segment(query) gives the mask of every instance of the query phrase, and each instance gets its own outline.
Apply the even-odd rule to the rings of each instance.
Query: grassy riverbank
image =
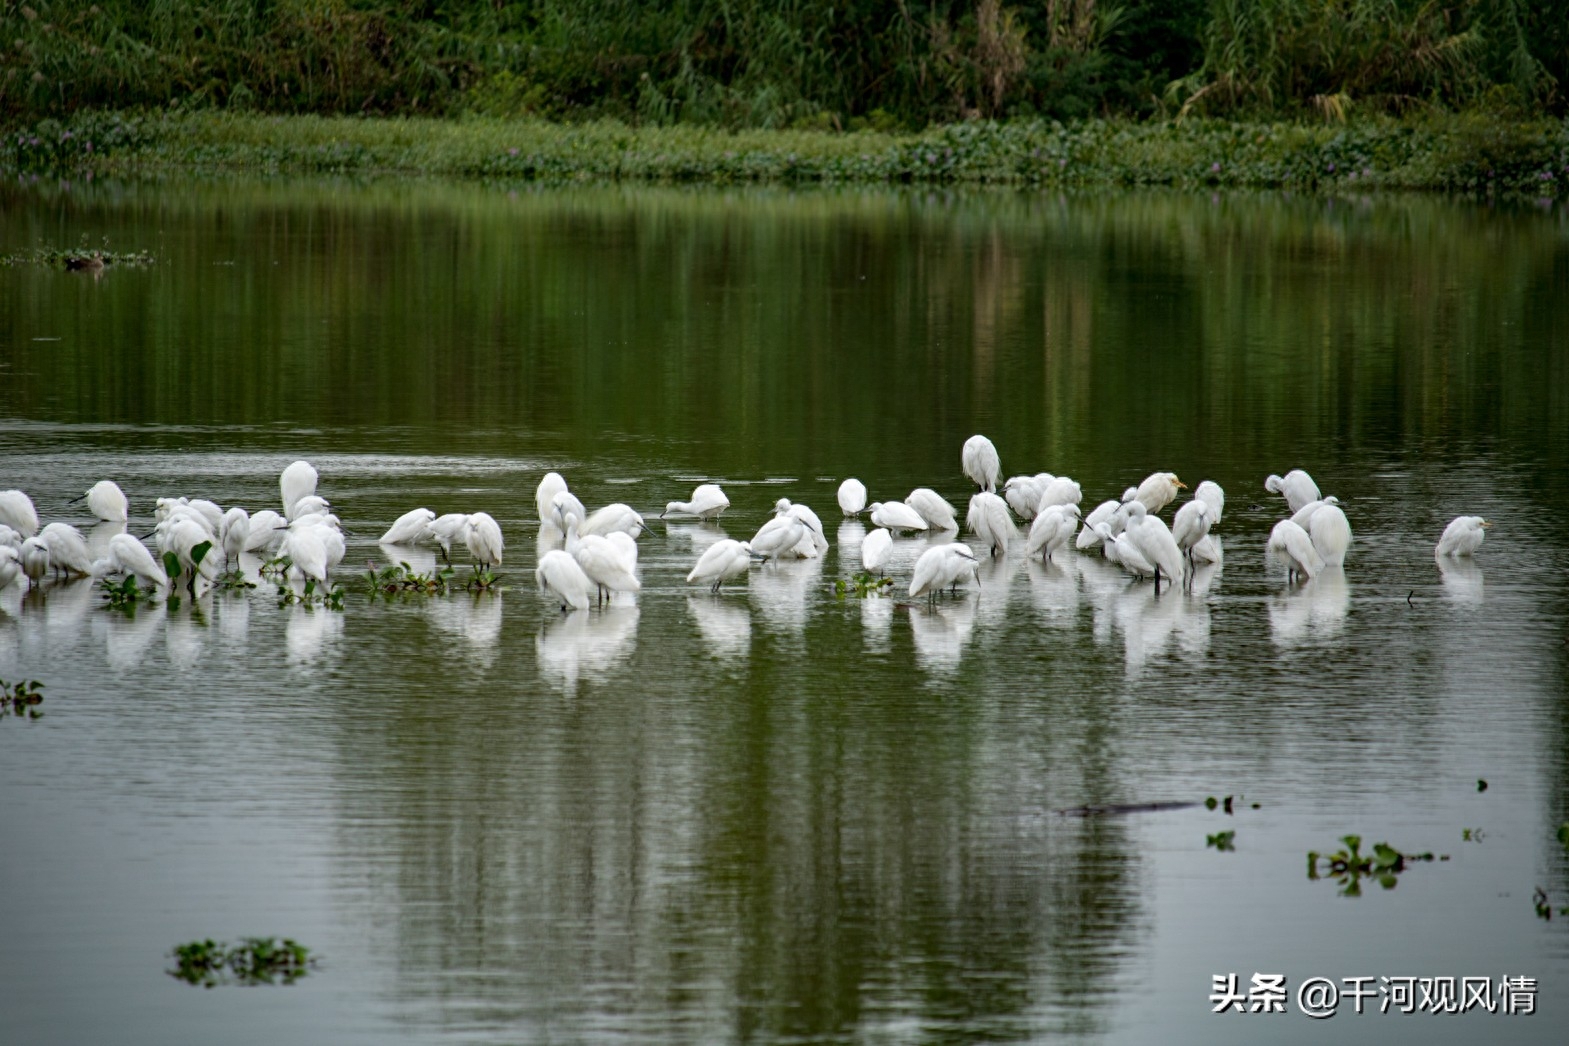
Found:
[[[142,116],[90,113],[7,132],[0,146],[0,170],[25,177],[138,176],[167,173],[398,173],[498,180],[558,182],[596,180],[733,183],[980,183],[1067,186],[1140,186],[1289,188],[1310,191],[1370,188],[1563,197],[1569,184],[1569,121],[1501,121],[1479,116],[1416,120],[1369,119],[1348,124],[1187,121],[971,122],[935,127],[920,133],[724,130],[689,126],[633,127],[611,120],[580,124],[479,117],[457,119],[270,116],[209,112]]]

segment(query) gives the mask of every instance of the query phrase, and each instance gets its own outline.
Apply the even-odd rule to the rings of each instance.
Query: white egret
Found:
[[[7,588],[17,580],[22,575],[22,571],[19,553],[17,549],[9,545],[0,545],[0,590]]]
[[[568,609],[585,610],[589,608],[589,596],[593,583],[573,555],[561,550],[549,550],[541,557],[535,573],[537,584],[541,591],[549,591],[561,600],[563,612]]]
[[[865,508],[867,504],[867,489],[862,482],[854,478],[847,478],[840,485],[837,492],[837,501],[844,515],[849,516],[858,516]]]
[[[607,538],[596,534],[583,536],[577,543],[573,553],[583,571],[596,586],[596,602],[613,591],[639,592],[641,584],[626,566],[621,554]]]
[[[1211,514],[1212,510],[1208,501],[1199,499],[1196,495],[1194,499],[1180,506],[1174,517],[1171,529],[1171,533],[1182,553],[1192,562],[1191,552],[1195,546],[1207,536],[1213,523]]]
[[[1052,479],[1042,488],[1036,507],[1036,514],[1056,505],[1070,505],[1078,506],[1082,500],[1082,489],[1080,484],[1068,477],[1060,476]]]
[[[426,532],[441,548],[444,560],[450,564],[451,543],[461,538],[469,517],[467,513],[447,513],[433,519],[426,527]]]
[[[1210,508],[1210,520],[1212,528],[1221,522],[1225,500],[1224,490],[1217,482],[1206,480],[1200,483],[1194,492],[1194,497],[1198,500],[1205,502]]]
[[[196,519],[188,515],[174,515],[159,525],[162,535],[161,549],[174,553],[180,566],[180,575],[191,570],[193,585],[197,576],[208,582],[214,581],[219,572],[218,566],[224,559],[222,549],[215,545],[214,535]],[[203,544],[208,546],[198,565],[195,550]]]
[[[1056,504],[1044,508],[1034,519],[1027,538],[1026,555],[1031,557],[1040,552],[1044,561],[1049,561],[1055,552],[1066,546],[1078,526],[1079,510],[1077,504]]]
[[[89,511],[99,520],[110,522],[125,522],[128,518],[128,502],[120,487],[111,480],[103,480],[96,483],[85,493],[71,500],[72,504],[85,498]]]
[[[1470,556],[1480,548],[1484,541],[1486,528],[1490,528],[1494,525],[1480,516],[1458,516],[1447,525],[1435,549],[1435,556]]]
[[[401,545],[410,545],[415,544],[428,534],[427,527],[436,517],[431,509],[420,507],[405,513],[398,518],[378,540],[378,544]]]
[[[271,510],[264,509],[257,512],[250,517],[249,533],[246,540],[243,551],[250,552],[263,552],[282,540],[282,528],[288,523],[283,516]]]
[[[154,516],[155,522],[162,522],[168,518],[172,512],[179,508],[188,506],[190,499],[184,497],[174,498],[158,497],[155,502],[155,511]]]
[[[35,536],[24,539],[19,550],[19,557],[23,573],[28,577],[31,587],[36,587],[48,574],[50,567],[50,554],[47,544],[40,538]]]
[[[325,586],[327,582],[328,570],[327,528],[319,524],[308,522],[297,522],[289,526],[280,547],[280,555],[289,559],[291,564],[290,573],[296,576],[302,575]],[[202,563],[203,573],[207,560]],[[182,565],[186,561],[182,555]]]
[[[1343,565],[1347,551],[1352,543],[1352,531],[1344,512],[1336,505],[1328,503],[1326,498],[1326,503],[1312,516],[1307,529],[1315,549],[1327,567],[1337,567]]]
[[[776,516],[764,523],[751,540],[750,546],[754,554],[777,561],[780,556],[795,549],[803,539],[809,540],[807,525],[800,519],[787,512]]]
[[[292,518],[296,504],[304,497],[314,494],[318,479],[318,472],[307,461],[297,460],[285,468],[280,475],[280,489],[284,515]]]
[[[964,473],[984,492],[995,492],[1000,476],[1000,458],[994,445],[986,436],[977,434],[969,438],[963,445],[961,459]]]
[[[994,557],[1007,554],[1011,541],[1018,536],[1009,514],[1006,502],[994,493],[983,491],[971,497],[966,520],[967,529],[978,536]]]
[[[555,472],[547,472],[536,488],[536,506],[539,519],[542,527],[553,527],[559,530],[559,523],[554,504],[555,495],[569,491],[564,477]],[[586,513],[579,512],[579,518],[583,518]]]
[[[239,557],[245,550],[249,538],[251,522],[249,516],[243,507],[232,507],[225,513],[219,533],[219,538],[227,560],[234,563],[238,569]]]
[[[698,559],[686,578],[687,583],[701,582],[710,583],[711,592],[719,592],[723,582],[747,572],[752,556],[752,548],[749,543],[730,539],[722,539],[709,546]]]
[[[104,572],[119,572],[131,574],[150,588],[168,588],[170,581],[164,568],[141,541],[128,534],[115,534],[109,541],[107,558],[110,570]],[[94,574],[100,573],[97,568],[104,565],[104,560],[94,564]]]
[[[60,522],[53,522],[42,528],[38,537],[48,547],[51,566],[69,576],[90,576],[92,571],[92,558],[85,538],[76,527]]]
[[[863,540],[860,549],[861,562],[864,570],[868,573],[876,572],[881,575],[892,551],[892,533],[881,527],[873,529]]]
[[[1102,539],[1098,527],[1111,521],[1123,503],[1116,500],[1108,500],[1101,503],[1084,519],[1082,528],[1075,542],[1076,547],[1081,550],[1091,548],[1101,543]]]
[[[561,531],[564,536],[567,532],[564,521],[568,515],[575,516],[579,526],[588,516],[588,512],[582,502],[568,490],[561,490],[552,497],[552,511],[556,528]]]
[[[1303,470],[1297,469],[1289,472],[1283,477],[1272,474],[1267,477],[1264,486],[1266,491],[1283,495],[1286,499],[1290,510],[1294,513],[1308,503],[1322,498],[1319,489],[1310,475]]]
[[[1147,477],[1136,490],[1132,499],[1144,505],[1150,515],[1156,514],[1176,498],[1178,489],[1185,489],[1187,485],[1180,481],[1175,473],[1167,472],[1156,472]]]
[[[955,589],[959,580],[967,575],[973,575],[979,581],[979,566],[974,551],[963,543],[949,542],[927,549],[917,560],[909,590],[911,598],[926,594],[931,601],[945,588],[951,586]]]
[[[1190,560],[1195,564],[1213,564],[1220,563],[1223,558],[1223,548],[1218,536],[1211,533],[1194,544],[1189,554]]]
[[[599,535],[604,536],[616,531],[622,531],[634,537],[647,530],[642,516],[625,503],[612,503],[591,513],[579,523],[579,532],[581,536]]]
[[[1135,547],[1154,568],[1154,580],[1158,594],[1162,571],[1170,582],[1186,584],[1186,566],[1184,554],[1164,521],[1157,516],[1150,513],[1142,501],[1136,500],[1129,505],[1125,534]]]
[[[1121,567],[1127,572],[1142,578],[1153,576],[1154,568],[1139,549],[1133,545],[1125,533],[1113,533],[1109,523],[1101,522],[1096,528],[1102,537],[1103,554],[1107,560]]]
[[[0,523],[0,546],[7,546],[15,550],[19,550],[24,537],[21,533],[6,524]]]
[[[1298,574],[1311,578],[1324,569],[1324,561],[1314,547],[1310,536],[1302,527],[1288,519],[1281,521],[1274,526],[1266,546],[1267,551],[1280,555],[1286,559],[1288,564],[1288,581]]]
[[[926,523],[930,528],[942,531],[958,529],[955,508],[931,488],[915,488],[905,499],[904,504],[915,511]]]
[[[39,520],[33,503],[29,496],[19,489],[0,491],[0,522],[13,528],[25,538],[33,537],[39,532]]]
[[[1307,530],[1314,514],[1321,508],[1327,505],[1336,505],[1340,500],[1334,496],[1329,496],[1319,500],[1311,501],[1296,510],[1290,518],[1295,523]]]
[[[298,499],[291,510],[285,513],[285,517],[291,521],[310,515],[325,515],[331,511],[331,506],[327,499],[318,495],[308,494]],[[193,501],[191,506],[195,507],[197,503]]]
[[[467,515],[460,532],[466,545],[477,564],[486,569],[499,565],[503,562],[504,542],[500,526],[493,517],[483,511]]]
[[[870,519],[875,526],[885,528],[896,533],[904,531],[923,531],[928,529],[928,522],[918,511],[903,502],[891,501],[870,504]]]
[[[806,505],[799,503],[791,503],[785,498],[776,503],[776,512],[780,510],[781,505],[785,506],[784,510],[801,521],[807,529],[807,535],[794,551],[800,558],[813,558],[822,554],[828,549],[829,545],[820,520],[816,513]]]
[[[620,531],[609,534],[606,539],[612,548],[618,555],[628,573],[635,573],[640,555],[636,541],[630,536]]]
[[[1023,475],[1009,477],[1004,485],[1003,497],[1009,506],[1021,519],[1032,520],[1038,511],[1040,497],[1046,486],[1056,478],[1048,474],[1044,473],[1035,476]]]
[[[661,517],[674,513],[692,516],[705,520],[715,519],[730,507],[730,501],[718,484],[701,484],[694,489],[690,500],[685,502],[669,501]]]

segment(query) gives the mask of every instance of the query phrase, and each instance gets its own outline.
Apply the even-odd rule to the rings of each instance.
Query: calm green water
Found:
[[[0,1042],[1559,1042],[1569,1015],[1569,915],[1534,912],[1533,888],[1569,908],[1569,860],[1554,835],[1569,817],[1569,216],[1426,200],[519,190],[413,183],[188,184],[0,191],[0,248],[107,240],[113,249],[152,249],[160,263],[96,278],[33,268],[0,269],[0,481],[35,497],[42,517],[89,524],[66,500],[99,478],[114,477],[132,495],[134,533],[161,494],[276,509],[278,469],[311,459],[351,535],[343,613],[278,606],[269,589],[115,616],[85,582],[0,592],[0,676],[46,682],[45,717],[0,722]],[[1078,478],[1088,507],[1161,468],[1227,488],[1224,564],[1199,592],[1160,594],[1074,552],[1048,567],[1014,556],[936,607],[834,597],[863,525],[841,522],[832,491],[847,474],[885,499],[927,484],[960,506],[969,495],[958,458],[975,431],[1001,448],[1005,473],[1049,471]],[[534,487],[548,468],[565,475],[589,506],[623,500],[650,515],[704,478],[722,481],[734,505],[718,526],[656,522],[640,543],[643,591],[604,610],[562,616],[532,585]],[[503,593],[370,603],[348,567],[382,556],[373,537],[405,509],[488,510],[508,541]],[[1537,1015],[1304,1017],[1295,989],[1306,977],[1527,975],[1538,979]],[[1261,552],[1280,500],[1262,492],[1262,478],[1302,466],[1343,500],[1357,542],[1345,570],[1291,588]],[[699,550],[721,535],[750,537],[780,495],[821,513],[835,547],[823,559],[758,568],[718,599],[683,582]],[[167,951],[189,939],[287,934],[311,946],[323,964],[295,987],[198,990],[166,977]],[[1305,857],[1348,834],[1451,858],[1415,865],[1390,890],[1308,881]],[[1290,1013],[1212,1016],[1212,975],[1287,976]],[[1498,523],[1476,560],[1443,573],[1431,547],[1451,517],[1480,513]],[[1203,808],[1097,817],[1058,812],[1087,805],[1242,797],[1231,816]],[[920,539],[900,539],[895,572],[903,589]],[[1206,847],[1206,835],[1235,831],[1234,852]]]

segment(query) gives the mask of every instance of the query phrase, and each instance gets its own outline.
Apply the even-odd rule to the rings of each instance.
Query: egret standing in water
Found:
[[[298,460],[285,467],[280,476],[280,490],[285,516],[292,518],[296,504],[303,498],[315,493],[318,480],[317,470],[306,461]]]
[[[1446,527],[1435,549],[1435,556],[1447,557],[1462,556],[1470,556],[1480,548],[1484,542],[1486,529],[1493,527],[1492,523],[1479,516],[1460,516],[1451,521]]]
[[[896,533],[903,531],[923,531],[928,529],[928,523],[918,511],[903,502],[893,501],[873,503],[870,507],[870,519],[875,526],[887,529]]]
[[[436,518],[434,512],[426,508],[416,508],[399,517],[378,540],[378,544],[403,545],[413,545],[427,535],[427,527]]]
[[[89,510],[97,519],[108,522],[125,522],[128,518],[128,502],[120,487],[111,480],[102,480],[95,484],[84,494],[71,500],[72,504],[85,498]]]
[[[1288,581],[1295,575],[1302,575],[1311,578],[1323,570],[1325,565],[1322,558],[1315,549],[1309,534],[1300,526],[1288,519],[1275,524],[1267,544],[1267,551],[1280,555],[1288,561]]]
[[[1180,481],[1175,473],[1167,472],[1159,472],[1149,475],[1137,488],[1132,499],[1144,505],[1150,515],[1159,513],[1167,505],[1176,498],[1178,489],[1185,489],[1187,485]]]
[[[1328,568],[1342,566],[1347,552],[1352,542],[1352,531],[1344,512],[1336,505],[1327,503],[1311,516],[1307,529],[1315,549]]]
[[[1169,582],[1186,583],[1185,558],[1167,525],[1157,516],[1150,514],[1144,503],[1137,499],[1127,505],[1127,521],[1125,533],[1131,543],[1154,568],[1154,580],[1158,594],[1163,571]]]
[[[477,512],[466,517],[460,531],[466,545],[479,567],[487,570],[502,563],[504,544],[502,533],[495,519],[485,512]]]
[[[541,557],[535,575],[539,590],[553,592],[562,601],[562,609],[587,610],[592,583],[574,556],[562,550],[549,550]]]
[[[0,492],[0,522],[13,528],[25,538],[34,537],[39,531],[39,522],[35,507],[30,497],[22,491],[13,489]]]
[[[957,582],[967,575],[973,575],[978,582],[979,565],[975,553],[966,544],[950,542],[927,549],[916,562],[909,592],[911,598],[926,594],[930,602],[946,587],[952,586],[956,591]]]
[[[854,478],[847,478],[840,485],[837,492],[837,500],[842,511],[845,516],[858,516],[867,506],[867,489],[862,482]]]
[[[956,513],[952,505],[930,488],[915,488],[906,498],[904,504],[915,511],[927,524],[930,528],[942,531],[957,530]]]
[[[1010,516],[1006,502],[994,493],[982,491],[971,497],[966,523],[970,531],[976,535],[989,550],[991,556],[1006,555],[1012,540],[1018,536]]]
[[[1032,523],[1027,540],[1026,549],[1027,556],[1033,556],[1038,553],[1042,554],[1043,561],[1049,561],[1055,552],[1064,547],[1077,529],[1079,521],[1079,510],[1077,504],[1056,504],[1047,507],[1036,516]]]
[[[1297,469],[1289,472],[1283,477],[1272,474],[1267,477],[1265,483],[1265,490],[1272,493],[1278,493],[1285,497],[1290,510],[1294,513],[1310,502],[1322,499],[1318,486],[1307,472]]]
[[[718,593],[724,581],[742,574],[748,570],[752,556],[752,548],[749,543],[730,539],[722,539],[709,546],[703,553],[686,577],[688,583],[700,582],[710,583],[711,592]]]
[[[674,513],[693,516],[703,520],[715,519],[730,507],[730,501],[718,484],[702,484],[695,488],[689,502],[669,501],[661,517]]]
[[[892,535],[890,531],[879,527],[872,530],[861,542],[860,552],[863,569],[868,573],[876,572],[881,575],[890,555],[892,546]]]
[[[961,460],[964,473],[976,484],[980,492],[995,492],[1001,473],[999,455],[993,443],[986,436],[977,434],[969,438],[963,446]]]

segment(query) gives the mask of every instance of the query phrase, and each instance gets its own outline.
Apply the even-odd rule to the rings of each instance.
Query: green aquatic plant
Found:
[[[474,569],[474,574],[464,587],[472,590],[489,591],[500,591],[500,576],[496,574],[488,567],[483,567],[476,565]]]
[[[295,605],[310,607],[320,606],[330,610],[342,611],[345,592],[341,586],[318,587],[318,582],[312,578],[307,578],[299,593],[282,580],[274,581],[280,607]]]
[[[286,556],[279,556],[262,563],[258,570],[259,577],[268,578],[280,578],[284,576],[292,565],[292,560]]]
[[[40,692],[43,684],[35,680],[20,680],[13,683],[0,679],[0,718],[8,713],[18,717],[25,716],[30,719],[37,719],[43,714],[37,707],[43,700]]]
[[[214,587],[224,591],[243,591],[257,588],[257,584],[246,577],[242,569],[236,568],[219,575],[214,581]]]
[[[128,575],[119,581],[108,578],[99,579],[98,586],[105,596],[104,607],[131,616],[139,604],[151,604],[157,595],[157,588],[143,588],[139,586],[135,575]]]
[[[110,267],[135,267],[151,265],[156,259],[149,251],[117,252],[106,248],[91,248],[84,246],[62,248],[42,246],[0,254],[0,266],[37,265],[52,268],[83,271],[98,271]]]
[[[1206,835],[1206,847],[1211,847],[1221,852],[1234,852],[1234,840],[1236,833],[1234,829]]]
[[[446,566],[433,573],[416,572],[407,561],[401,561],[397,564],[378,570],[373,563],[368,566],[366,577],[373,595],[388,597],[396,595],[422,594],[426,595],[445,594],[455,573],[452,567]]]
[[[292,984],[317,966],[317,959],[310,955],[308,948],[291,939],[244,937],[234,947],[208,939],[175,946],[170,955],[177,965],[167,971],[168,975],[189,984],[210,988],[229,983],[252,986],[266,984]]]
[[[874,596],[886,596],[893,583],[893,578],[875,575],[865,572],[856,572],[848,579],[836,579],[834,583],[834,591],[837,598],[842,599],[848,596],[859,598],[866,598]]]
[[[1332,878],[1340,884],[1342,896],[1356,897],[1361,895],[1361,883],[1363,879],[1374,879],[1385,889],[1393,889],[1397,884],[1399,875],[1406,871],[1411,863],[1435,861],[1434,853],[1409,854],[1401,852],[1384,842],[1374,844],[1372,852],[1366,855],[1361,852],[1361,836],[1347,835],[1340,840],[1345,844],[1342,849],[1327,855],[1321,855],[1315,851],[1308,851],[1308,878],[1315,881],[1321,878]],[[1448,860],[1445,855],[1438,860]]]

